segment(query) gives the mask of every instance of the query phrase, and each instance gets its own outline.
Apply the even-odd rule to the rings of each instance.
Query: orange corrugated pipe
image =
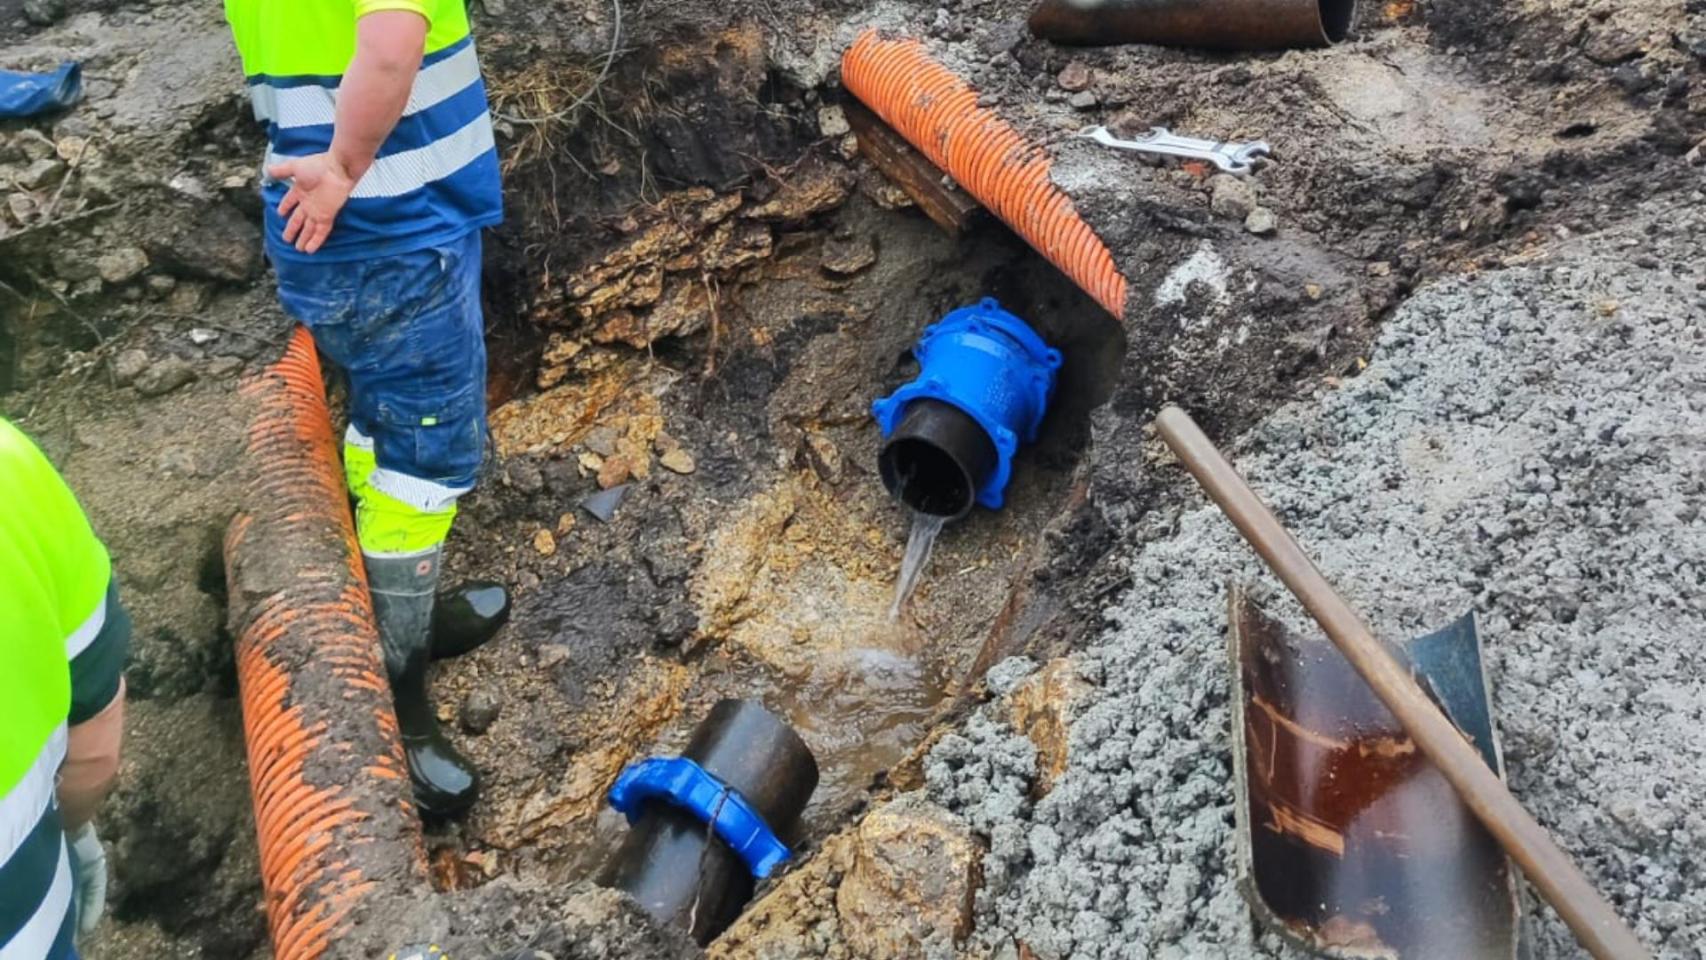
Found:
[[[251,406],[243,505],[226,534],[225,552],[239,683],[267,916],[276,960],[313,960],[350,955],[335,946],[348,933],[360,908],[388,896],[410,898],[427,889],[422,842],[336,447],[315,347],[306,329],[297,328],[282,359],[244,382],[240,394]]]
[[[991,111],[978,106],[976,91],[930,57],[916,39],[886,39],[875,29],[866,31],[842,57],[843,85],[1117,318],[1123,316],[1128,285],[1107,247],[1076,211],[1071,201],[1050,179],[1050,161],[1045,151],[1028,141]]]

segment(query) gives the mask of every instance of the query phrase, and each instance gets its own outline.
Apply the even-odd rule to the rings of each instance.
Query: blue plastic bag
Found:
[[[0,71],[0,119],[34,116],[46,112],[68,108],[80,101],[83,93],[79,63],[67,61],[51,74],[31,74]]]

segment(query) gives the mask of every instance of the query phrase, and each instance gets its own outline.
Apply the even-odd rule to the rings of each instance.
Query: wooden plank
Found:
[[[983,209],[976,199],[949,181],[946,175],[873,112],[855,100],[849,99],[843,106],[850,125],[857,136],[860,152],[888,179],[897,185],[940,227],[951,236],[958,238]]]

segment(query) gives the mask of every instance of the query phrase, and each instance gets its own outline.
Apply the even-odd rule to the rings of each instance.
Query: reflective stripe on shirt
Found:
[[[10,860],[51,805],[59,769],[66,755],[69,729],[62,723],[52,734],[26,773],[0,800],[0,866]]]
[[[0,960],[44,960],[61,938],[71,901],[71,878],[64,837],[53,801],[58,773],[67,751],[68,729],[63,724],[54,731],[25,775],[0,799]]]
[[[68,637],[66,643],[66,655],[68,660],[73,660],[83,652],[96,640],[106,623],[108,611],[107,598],[104,594],[99,604],[91,616]]]
[[[66,920],[72,904],[73,882],[68,851],[62,833],[56,842],[59,849],[57,864],[51,884],[33,914],[10,940],[0,945],[0,960],[42,960],[48,958],[66,925]],[[24,891],[0,890],[0,896],[21,895]]]
[[[354,199],[390,198],[404,195],[452,175],[496,147],[489,112],[481,115],[455,132],[427,146],[377,158],[350,195]],[[293,158],[269,151],[265,160],[268,167]]]
[[[250,94],[256,119],[275,124],[281,129],[334,124],[337,87],[313,83],[291,86],[274,86],[262,80],[251,85]],[[455,95],[481,79],[478,60],[473,46],[469,43],[447,58],[423,67],[417,76],[402,115],[407,117],[431,108]]]
[[[344,206],[324,247],[311,256],[282,241],[287,220],[276,213],[290,184],[262,176],[268,250],[274,260],[346,261],[396,255],[446,242],[502,220],[502,193],[493,125],[472,37],[426,55],[412,87],[407,106]],[[339,76],[280,76],[259,72],[250,77],[252,98],[257,114],[268,121],[269,143],[263,171],[280,163],[329,151],[334,136]]]

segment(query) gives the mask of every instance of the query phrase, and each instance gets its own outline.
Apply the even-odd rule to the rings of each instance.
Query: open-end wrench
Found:
[[[1154,127],[1147,134],[1135,139],[1120,139],[1104,126],[1093,126],[1078,135],[1114,148],[1202,160],[1212,163],[1222,171],[1238,176],[1251,174],[1258,162],[1271,155],[1271,147],[1264,141],[1240,142],[1222,142],[1174,135],[1165,127]]]

